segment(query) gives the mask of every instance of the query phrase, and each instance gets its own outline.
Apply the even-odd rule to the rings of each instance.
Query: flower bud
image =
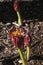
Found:
[[[20,10],[19,6],[19,2],[17,1],[15,1],[14,4],[14,9],[16,12]]]
[[[30,37],[27,33],[24,38],[24,46],[29,46],[30,42]]]

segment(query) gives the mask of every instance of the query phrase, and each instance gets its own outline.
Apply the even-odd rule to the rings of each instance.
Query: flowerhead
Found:
[[[11,40],[13,44],[14,45],[16,46],[14,47],[20,48],[22,44],[23,38],[23,36],[22,36],[20,31],[18,30],[14,31],[11,31],[10,36]]]

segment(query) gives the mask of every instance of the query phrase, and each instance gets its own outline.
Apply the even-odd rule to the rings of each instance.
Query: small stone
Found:
[[[42,53],[43,55],[43,52]]]
[[[34,60],[31,60],[30,63],[34,65]]]
[[[43,62],[41,62],[41,65],[43,65]]]
[[[2,65],[2,62],[0,62],[0,65]]]
[[[22,60],[17,61],[20,63],[22,63]]]

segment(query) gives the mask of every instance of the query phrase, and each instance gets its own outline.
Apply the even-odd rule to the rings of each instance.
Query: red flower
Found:
[[[10,31],[10,37],[13,44],[14,45],[16,46],[14,47],[21,48],[23,42],[21,41],[23,41],[23,37],[21,36],[16,35],[15,37],[15,33],[14,35],[15,31]]]
[[[19,6],[19,2],[17,1],[15,1],[14,4],[14,9],[16,12],[20,10]]]
[[[18,45],[19,42],[19,38],[16,36],[13,35],[15,34],[11,34],[15,31],[11,31],[10,33],[10,37],[13,44],[14,45],[17,47],[19,47],[19,43]]]
[[[25,46],[29,46],[30,42],[30,37],[27,33],[26,36],[24,38],[24,44]]]

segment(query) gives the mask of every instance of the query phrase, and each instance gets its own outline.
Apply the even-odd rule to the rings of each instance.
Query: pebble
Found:
[[[20,63],[22,63],[22,60],[17,61]]]

